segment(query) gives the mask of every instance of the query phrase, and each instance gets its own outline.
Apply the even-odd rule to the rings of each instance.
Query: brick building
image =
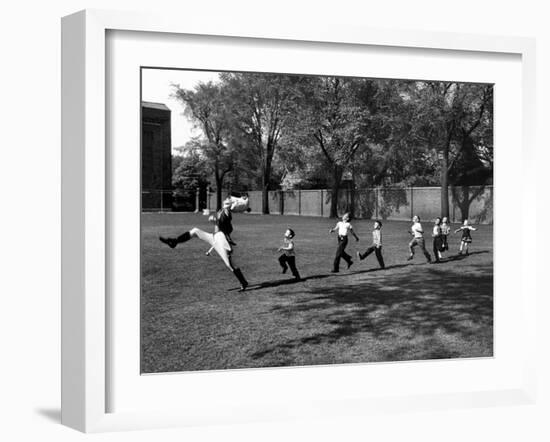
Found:
[[[142,102],[141,114],[142,126],[141,153],[141,168],[142,211],[150,211],[171,210],[172,204],[172,178],[171,155],[171,110],[165,105],[160,103]]]

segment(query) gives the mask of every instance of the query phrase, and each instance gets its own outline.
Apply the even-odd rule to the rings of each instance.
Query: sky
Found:
[[[176,147],[182,146],[194,136],[200,135],[201,131],[195,127],[183,114],[184,108],[181,103],[171,96],[173,92],[171,85],[176,84],[185,89],[191,89],[199,82],[216,81],[218,77],[218,72],[204,71],[195,71],[164,69],[142,69],[142,100],[147,101],[165,104],[171,111],[172,151]]]

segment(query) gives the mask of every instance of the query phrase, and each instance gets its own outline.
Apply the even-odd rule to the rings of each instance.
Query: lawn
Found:
[[[195,226],[212,232],[206,216],[184,213],[142,214],[141,372],[146,373],[198,370],[350,363],[493,356],[493,255],[492,226],[482,225],[474,232],[469,256],[456,256],[460,235],[450,235],[451,250],[443,263],[429,265],[418,251],[413,261],[407,261],[410,222],[386,221],[383,226],[383,253],[387,268],[380,271],[374,253],[362,262],[355,258],[355,251],[362,251],[371,244],[372,220],[353,220],[353,224],[361,242],[350,241],[347,251],[354,256],[354,265],[347,271],[344,261],[338,274],[330,274],[337,238],[327,232],[336,222],[324,218],[238,214],[233,217],[235,247],[234,258],[251,285],[247,291],[239,293],[237,280],[216,255],[206,256],[207,244],[196,238],[172,250],[158,241],[158,235],[174,236]],[[295,283],[288,274],[281,274],[276,253],[287,225],[296,231],[297,266],[305,281]],[[423,220],[424,231],[430,232],[432,223]],[[426,239],[427,248],[431,253],[431,239]]]

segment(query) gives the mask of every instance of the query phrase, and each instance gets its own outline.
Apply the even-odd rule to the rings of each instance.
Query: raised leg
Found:
[[[360,260],[362,260],[369,256],[376,248],[375,246],[370,246],[372,247],[367,248],[365,252],[362,254],[358,252],[357,255],[358,256]]]

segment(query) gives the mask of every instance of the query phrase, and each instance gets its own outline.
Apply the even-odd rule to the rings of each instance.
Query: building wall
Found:
[[[142,106],[142,142],[141,149],[142,169],[141,173],[142,191],[142,210],[171,210],[172,196],[171,135],[170,110],[156,109]]]

